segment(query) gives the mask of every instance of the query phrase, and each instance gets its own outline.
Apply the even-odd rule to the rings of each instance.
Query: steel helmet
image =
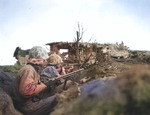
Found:
[[[55,65],[63,62],[61,57],[57,54],[51,54],[47,61],[49,64],[54,64]]]
[[[48,59],[49,55],[48,57],[48,54],[44,48],[40,46],[35,46],[31,48],[29,52],[29,58],[37,58],[44,59],[44,60]]]

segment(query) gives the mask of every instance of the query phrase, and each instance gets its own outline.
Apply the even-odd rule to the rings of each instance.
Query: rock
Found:
[[[10,96],[0,88],[0,115],[23,115],[21,113],[14,108],[12,100]]]
[[[0,88],[4,91],[10,96],[12,97],[13,95],[13,89],[14,75],[13,77],[9,71],[9,73],[2,71],[0,71]]]
[[[13,86],[14,76],[12,76],[10,72],[8,73],[0,70],[0,115],[23,115],[15,109],[13,103],[12,99],[14,95],[13,92]]]

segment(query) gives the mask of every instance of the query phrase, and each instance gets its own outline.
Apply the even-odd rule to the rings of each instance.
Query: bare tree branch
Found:
[[[82,31],[80,39],[81,40],[84,32]]]
[[[94,36],[93,34],[88,42],[89,43],[93,37]]]
[[[79,42],[79,31],[76,31],[77,38],[77,42]]]
[[[78,28],[80,34],[80,26],[78,21]]]
[[[80,26],[79,22],[77,23],[77,26],[78,26],[78,30],[76,31],[76,38],[74,38],[75,46],[76,47],[76,60],[79,61],[78,63],[80,63],[80,57],[82,56],[80,55],[80,47],[79,47],[80,46],[80,42],[82,40],[83,34],[85,32],[83,31],[83,25],[81,29],[81,26]],[[82,29],[82,30],[81,30]]]
[[[76,50],[76,48],[72,47],[69,43],[69,45],[72,49]]]
[[[75,43],[77,39],[74,37],[74,41]]]

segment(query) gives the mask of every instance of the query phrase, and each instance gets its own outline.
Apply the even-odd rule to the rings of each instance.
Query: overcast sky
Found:
[[[77,26],[78,21],[82,25],[85,32],[83,36],[83,42],[88,42],[93,34],[91,42],[97,41],[97,43],[121,43],[122,41],[132,50],[150,50],[149,40],[150,36],[150,0],[0,0],[0,65],[13,65],[17,60],[12,56],[17,46],[24,50],[29,49],[36,45],[42,46],[46,48],[45,44],[48,43],[62,41],[67,42],[72,42],[75,36],[76,36],[75,31],[78,29]]]

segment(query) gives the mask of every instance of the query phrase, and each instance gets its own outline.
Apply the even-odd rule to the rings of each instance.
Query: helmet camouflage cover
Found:
[[[34,58],[38,59],[38,58],[46,60],[47,58],[48,60],[48,54],[44,48],[40,46],[35,46],[31,48],[29,52],[29,58]]]

